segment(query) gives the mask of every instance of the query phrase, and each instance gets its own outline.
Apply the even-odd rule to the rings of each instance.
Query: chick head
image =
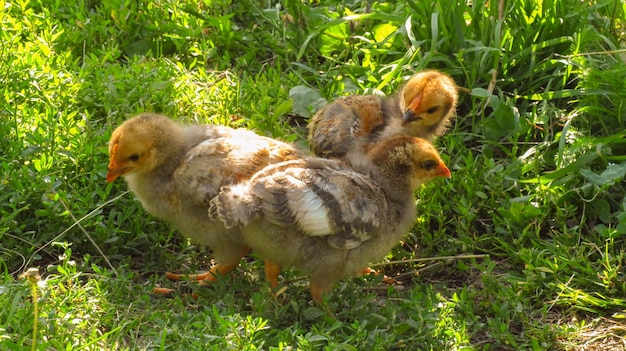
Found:
[[[113,133],[109,145],[109,164],[107,169],[106,182],[112,182],[120,176],[143,173],[147,172],[155,168],[159,164],[158,154],[159,148],[163,148],[167,139],[175,132],[178,127],[175,122],[164,116],[153,114],[141,114],[130,119],[121,124]]]
[[[443,121],[450,117],[457,102],[458,98],[456,85],[450,76],[434,70],[426,70],[418,73],[411,77],[404,87],[401,92],[401,108],[404,113],[402,125],[412,132],[408,134],[419,136],[425,131],[436,126]]]
[[[428,141],[417,137],[407,136],[395,136],[384,140],[378,143],[370,150],[369,154],[372,160],[379,168],[384,173],[391,178],[399,181],[403,180],[407,180],[411,189],[416,189],[426,182],[437,177],[451,178],[451,174],[449,170],[441,159],[439,154],[432,144]]]

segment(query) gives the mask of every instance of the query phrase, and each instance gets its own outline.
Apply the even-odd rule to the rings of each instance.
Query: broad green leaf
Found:
[[[324,313],[320,308],[314,307],[310,307],[303,311],[303,316],[308,320],[312,320],[316,319],[324,314]]]
[[[598,199],[600,200],[596,201],[593,208],[602,222],[607,223],[611,221],[612,215],[610,205],[608,201],[604,199]]]
[[[398,27],[388,23],[384,23],[376,26],[375,26],[373,30],[374,38],[379,43],[384,41],[398,30]],[[392,43],[388,43],[389,46]]]
[[[618,165],[614,164],[609,165],[606,169],[600,176],[604,179],[606,183],[611,183],[622,180],[626,174],[626,162]]]
[[[472,90],[471,88],[470,94],[473,96],[484,98],[490,97],[492,95],[487,89],[481,88],[473,88]]]
[[[151,84],[151,88],[155,90],[164,90],[172,86],[172,83],[173,82],[165,80],[167,81],[158,81]]]
[[[599,186],[603,185],[606,183],[604,179],[603,178],[592,171],[588,169],[580,169],[579,172],[582,175],[591,183]]]
[[[325,99],[321,97],[318,91],[308,87],[299,85],[294,87],[290,89],[289,94],[289,98],[293,99],[293,112],[300,116],[307,117],[311,117],[311,111],[317,111],[327,103]]]

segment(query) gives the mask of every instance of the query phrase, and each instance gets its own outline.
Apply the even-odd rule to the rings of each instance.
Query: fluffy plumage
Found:
[[[406,136],[395,136],[377,143],[367,154],[369,163],[354,169],[342,161],[316,158],[288,161],[268,166],[256,174],[248,181],[237,185],[224,187],[218,196],[211,201],[209,216],[220,219],[227,228],[239,228],[246,243],[266,260],[266,275],[273,289],[277,283],[277,276],[281,266],[294,266],[310,275],[311,292],[315,301],[321,301],[322,294],[329,292],[336,281],[343,277],[360,274],[369,262],[381,260],[407,231],[416,218],[413,190],[434,177],[449,177],[450,173],[431,144],[423,139]]]
[[[419,137],[430,141],[444,133],[457,104],[457,88],[453,80],[446,74],[433,70],[426,70],[415,74],[403,87],[398,94],[390,97],[383,97],[372,95],[353,95],[337,99],[317,112],[308,125],[309,132],[308,137],[309,143],[314,154],[320,157],[346,160],[353,164],[360,162],[370,146],[378,141],[394,135],[407,135]]]
[[[210,200],[217,195],[222,186],[241,182],[247,180],[258,171],[269,164],[299,158],[302,154],[289,144],[258,135],[250,131],[214,125],[182,125],[165,116],[153,114],[141,114],[124,122],[113,132],[109,146],[110,159],[106,181],[111,182],[122,175],[129,187],[149,213],[171,224],[192,241],[213,248],[217,265],[208,273],[196,278],[214,280],[217,273],[224,274],[236,267],[247,249],[237,230],[227,230],[219,220],[212,220],[206,215]],[[176,274],[169,277],[176,279]]]

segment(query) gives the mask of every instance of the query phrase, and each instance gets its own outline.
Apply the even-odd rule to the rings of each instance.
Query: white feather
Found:
[[[289,196],[290,199],[289,204],[290,210],[293,214],[300,230],[312,236],[323,236],[331,234],[333,230],[326,208],[322,199],[318,196],[308,187],[306,183],[299,179],[303,177],[301,173],[306,172],[303,170],[296,170],[295,176],[288,176],[290,184],[289,188],[291,193]]]

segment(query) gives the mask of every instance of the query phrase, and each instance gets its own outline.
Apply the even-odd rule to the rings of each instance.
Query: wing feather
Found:
[[[349,169],[339,169],[332,167],[311,167],[307,162],[298,162],[282,168],[276,167],[262,175],[257,174],[251,182],[250,191],[255,203],[254,207],[260,209],[265,220],[282,227],[295,227],[305,235],[322,237],[326,236],[332,246],[343,249],[354,248],[370,238],[381,226],[380,214],[387,209],[387,203],[383,192],[368,176]],[[332,164],[333,161],[322,160]]]
[[[188,199],[195,205],[204,207],[208,206],[210,200],[218,194],[222,186],[240,183],[249,179],[258,171],[270,164],[301,157],[300,153],[292,145],[257,135],[251,131],[221,127],[217,128],[207,129],[207,134],[216,137],[204,140],[188,151],[181,163],[174,174],[174,181],[182,196]]]

